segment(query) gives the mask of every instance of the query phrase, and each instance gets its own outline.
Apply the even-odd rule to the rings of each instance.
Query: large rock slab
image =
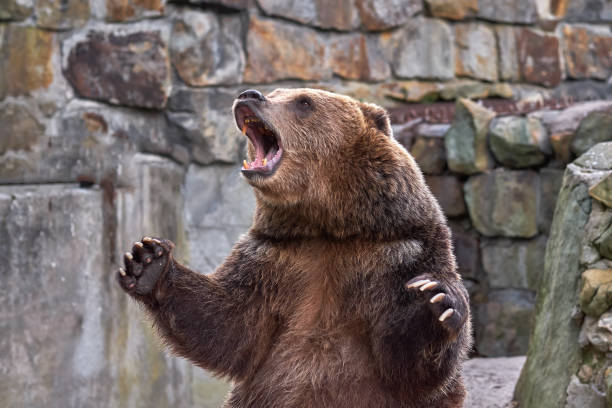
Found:
[[[465,407],[474,408],[513,408],[512,399],[514,387],[519,376],[520,372],[525,360],[525,356],[518,356],[516,357],[480,358],[474,358],[465,362],[463,366],[463,376],[468,394],[464,404]]]
[[[0,9],[0,21],[5,20],[14,21],[18,21],[26,19],[32,12],[34,7],[34,0],[3,0],[2,5]]]
[[[201,90],[185,89],[176,89],[171,97],[167,114],[168,119],[177,134],[189,148],[192,160],[200,164],[208,164],[216,162],[229,163],[241,162],[245,154],[246,137],[237,130],[231,110],[232,103],[239,93],[238,89],[206,88]]]
[[[594,78],[602,80],[606,80],[612,73],[612,54],[610,51],[612,48],[612,34],[608,27],[579,26],[569,25],[562,26],[563,40],[563,52],[565,60],[565,64],[568,75],[573,78]]]
[[[426,0],[426,3],[432,16],[446,19],[459,20],[474,16],[478,10],[478,0]]]
[[[477,320],[479,329],[476,335],[476,341],[479,354],[490,357],[525,355],[527,351],[532,320],[534,313],[535,295],[532,291],[506,289],[502,290],[493,290],[489,292],[486,302],[479,305],[477,309]]]
[[[164,14],[166,0],[106,0],[106,21],[116,22],[133,21],[145,18],[157,17]]]
[[[487,109],[467,99],[461,99],[456,102],[455,115],[451,127],[445,135],[445,144],[447,155],[448,166],[452,172],[467,174],[473,174],[487,170],[493,166],[493,160],[488,150],[487,143],[487,134],[490,121],[495,117],[495,112]]]
[[[7,96],[29,95],[38,90],[49,88],[57,73],[52,64],[53,53],[58,51],[54,39],[54,35],[50,32],[41,30],[31,27],[12,25],[0,25],[0,73],[0,100]]]
[[[588,187],[601,179],[603,171],[598,171],[594,166],[600,166],[596,154],[591,155],[587,153],[581,159],[581,167],[575,164],[568,165],[558,200],[545,258],[545,265],[537,301],[536,316],[531,338],[527,361],[516,389],[516,397],[521,407],[551,408],[565,406],[568,387],[572,374],[576,373],[580,364],[581,356],[579,341],[580,321],[576,317],[575,307],[578,303],[583,257],[583,237],[592,235],[590,231],[594,228],[601,228],[598,222],[591,222],[592,207],[588,194]]]
[[[559,3],[559,8],[562,12],[561,17],[565,17],[568,21],[587,22],[612,22],[612,4],[606,0],[562,0],[557,3]]]
[[[532,171],[508,171],[500,168],[487,173],[470,177],[464,187],[466,204],[474,227],[482,234],[486,236],[497,236],[530,238],[538,234],[538,213],[539,179],[538,174]]]
[[[440,20],[420,18],[410,19],[401,29],[390,35],[382,35],[380,39],[382,49],[390,62],[396,76],[404,78],[450,79],[454,77],[454,49],[451,29],[448,24]]]
[[[333,37],[329,41],[329,64],[334,74],[346,79],[368,81],[378,81],[383,80],[389,77],[391,73],[389,65],[386,61],[378,48],[374,37],[370,37],[360,34],[353,34],[349,35],[340,35]]]
[[[417,136],[410,150],[411,155],[413,156],[419,167],[425,174],[439,174],[443,173],[446,167],[446,153],[444,145],[444,139],[441,137],[431,137]]]
[[[265,13],[273,16],[277,16],[296,21],[305,24],[327,29],[346,30],[350,30],[358,27],[360,22],[358,10],[355,7],[355,0],[342,0],[334,3],[332,8],[328,2],[321,0],[304,0],[300,1],[270,0],[259,0],[258,2]]]
[[[68,30],[77,27],[83,26],[89,18],[90,14],[90,7],[89,0],[69,0],[65,1],[49,0],[37,0],[35,4],[35,12],[37,25],[42,28],[54,30]]]
[[[497,160],[505,166],[512,168],[523,168],[540,165],[544,163],[546,159],[546,153],[551,153],[551,149],[546,129],[538,119],[513,116],[506,116],[493,119],[490,125],[489,145]]]
[[[410,17],[422,11],[422,2],[417,0],[355,0],[355,5],[359,11],[362,25],[365,29],[377,31],[384,30],[401,25],[408,21]]]
[[[463,215],[466,213],[466,209],[463,197],[463,190],[461,181],[456,176],[450,175],[442,175],[440,176],[426,176],[426,183],[438,201],[444,213],[448,217],[455,217]]]
[[[478,17],[488,20],[499,22],[529,24],[536,23],[538,16],[537,9],[535,0],[521,0],[509,2],[493,0],[478,0]]]
[[[189,86],[202,86],[222,84],[228,85],[241,82],[245,59],[241,36],[244,29],[240,16],[230,15],[219,15],[212,12],[199,12],[188,10],[181,10],[173,15],[172,41],[170,43],[170,50],[172,63],[181,79]]]
[[[455,34],[455,72],[457,76],[468,77],[494,82],[498,80],[498,69],[497,62],[498,60],[495,33],[492,28],[486,25],[478,23],[469,23],[465,24],[456,24],[454,28]]]
[[[612,141],[612,111],[603,111],[599,112],[595,111],[588,114],[581,122],[571,142],[571,151],[579,156],[587,151],[598,143]]]
[[[144,108],[160,109],[165,107],[170,90],[170,67],[166,39],[166,29],[140,29],[136,26],[131,28],[129,32],[110,32],[95,30],[88,31],[85,37],[78,35],[64,43],[64,71],[68,80],[82,97],[99,100],[111,103]]]
[[[481,242],[482,259],[483,267],[489,284],[492,289],[510,288],[521,289],[528,289],[536,292],[539,287],[539,282],[544,266],[544,258],[547,240],[546,236],[542,235],[531,240],[488,239]]]

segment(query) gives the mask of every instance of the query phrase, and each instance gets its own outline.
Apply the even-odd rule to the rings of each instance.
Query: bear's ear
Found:
[[[389,115],[386,110],[374,104],[366,103],[361,103],[361,109],[366,120],[372,123],[375,127],[386,135],[391,137],[392,133]]]

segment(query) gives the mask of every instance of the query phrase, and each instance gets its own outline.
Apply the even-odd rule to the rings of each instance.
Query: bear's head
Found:
[[[329,235],[337,237],[368,233],[381,228],[380,217],[393,217],[414,202],[431,201],[421,175],[409,154],[393,139],[389,118],[385,110],[373,104],[363,103],[349,97],[315,89],[277,89],[266,95],[252,89],[241,93],[234,103],[233,110],[237,126],[248,138],[246,159],[242,169],[243,174],[255,190],[258,206],[255,220],[262,228],[283,234]],[[418,205],[411,210],[418,211]]]

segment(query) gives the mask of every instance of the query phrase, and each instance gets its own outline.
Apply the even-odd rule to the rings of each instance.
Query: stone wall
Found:
[[[540,282],[535,323],[532,334],[528,357],[516,390],[516,398],[522,408],[558,408],[604,408],[612,406],[612,315],[610,311],[612,304],[612,198],[612,142],[597,144],[567,167],[557,205],[546,253],[544,270]]]
[[[66,0],[0,0],[0,267],[0,400],[8,407],[80,407],[85,400],[90,407],[218,406],[226,386],[201,370],[161,352],[150,326],[135,305],[119,292],[112,275],[124,250],[141,235],[161,235],[177,241],[180,257],[201,272],[210,272],[224,258],[236,237],[249,226],[254,196],[238,175],[245,139],[235,130],[229,108],[237,92],[251,86],[266,92],[280,86],[312,86],[344,93],[392,108],[415,102],[453,102],[460,98],[503,98],[527,101],[610,98],[612,8],[606,0],[514,0],[341,0],[332,7],[326,1],[230,0]],[[472,294],[477,328],[477,352],[488,356],[524,353],[549,225],[563,166],[597,141],[609,139],[610,105],[599,103],[504,118],[467,100],[460,100],[452,127],[428,105],[409,105],[421,120],[393,109],[395,135],[416,156],[453,227],[459,265]]]

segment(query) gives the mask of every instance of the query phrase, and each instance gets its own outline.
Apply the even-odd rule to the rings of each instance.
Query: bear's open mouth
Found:
[[[283,151],[280,140],[270,124],[259,116],[245,103],[241,103],[235,107],[235,118],[238,126],[245,135],[249,138],[255,149],[255,158],[251,163],[244,159],[242,170],[243,174],[248,175],[258,174],[265,175],[271,175],[276,169],[282,156]]]

